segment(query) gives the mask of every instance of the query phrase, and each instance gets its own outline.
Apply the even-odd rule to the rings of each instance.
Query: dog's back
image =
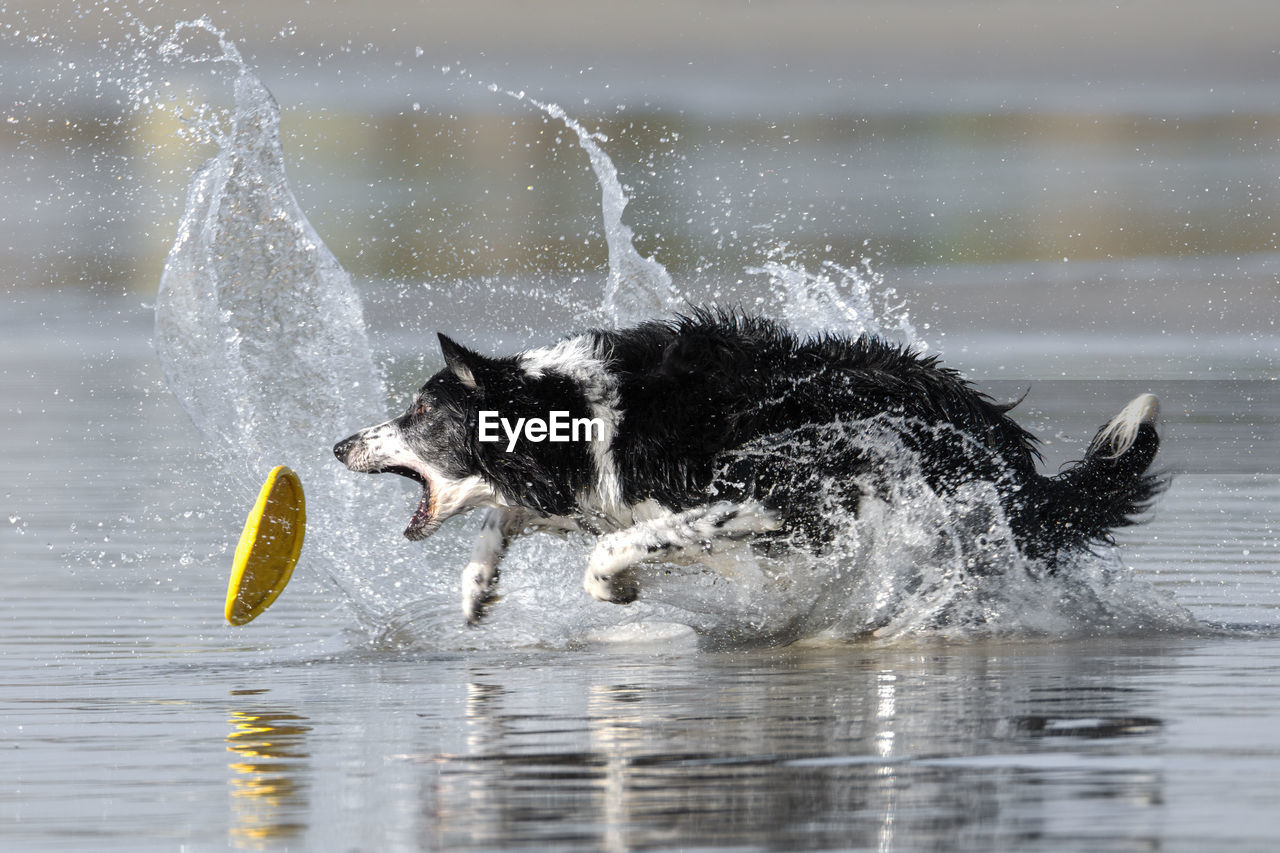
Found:
[[[799,338],[771,320],[731,313],[702,311],[667,322],[646,324],[631,330],[595,333],[595,348],[616,375],[622,419],[612,447],[627,504],[653,499],[677,511],[704,502],[709,491],[729,500],[758,499],[782,518],[785,529],[800,529],[823,539],[818,505],[834,491],[852,509],[885,471],[883,460],[871,458],[865,443],[850,439],[855,424],[875,422],[892,432],[932,488],[944,493],[976,480],[994,483],[1020,548],[1031,557],[1050,558],[1060,550],[1109,540],[1112,529],[1131,523],[1160,488],[1161,480],[1145,473],[1157,449],[1154,396],[1136,401],[1102,430],[1082,463],[1052,479],[1036,473],[1037,440],[1007,415],[1012,405],[998,404],[934,358],[872,336]]]

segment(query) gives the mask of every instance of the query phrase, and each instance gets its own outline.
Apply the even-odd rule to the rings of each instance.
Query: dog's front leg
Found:
[[[754,501],[739,503],[723,501],[663,515],[601,537],[592,552],[584,579],[584,589],[598,600],[621,604],[632,603],[639,595],[638,583],[626,570],[637,563],[671,558],[679,554],[686,557],[693,548],[704,553],[712,552],[716,540],[732,540],[779,529],[780,524],[775,515]]]
[[[522,532],[529,518],[527,511],[516,508],[489,508],[484,514],[480,534],[469,562],[461,574],[461,600],[464,617],[469,624],[477,624],[484,614],[486,606],[495,599],[500,564],[512,539]]]

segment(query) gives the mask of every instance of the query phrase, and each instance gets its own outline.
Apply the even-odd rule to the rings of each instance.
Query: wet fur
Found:
[[[834,497],[847,511],[884,492],[891,469],[850,436],[862,422],[891,430],[933,489],[944,494],[974,480],[994,484],[1020,551],[1053,569],[1062,554],[1111,540],[1114,529],[1133,523],[1163,485],[1147,471],[1158,447],[1155,398],[1144,394],[1101,428],[1082,461],[1053,478],[1037,473],[1037,441],[1007,415],[1013,404],[997,404],[936,358],[872,336],[799,338],[774,321],[739,313],[701,310],[628,329],[591,331],[548,347],[502,358],[485,357],[440,336],[447,367],[428,380],[406,414],[339,442],[334,452],[355,471],[408,473],[426,484],[420,513],[447,505],[449,515],[489,506],[476,551],[463,574],[463,613],[474,622],[495,594],[499,562],[511,539],[531,529],[579,529],[601,535],[584,575],[584,587],[597,598],[626,604],[641,592],[633,568],[648,560],[697,559],[743,541],[821,549],[835,533],[823,505]],[[478,440],[478,412],[497,409],[505,417],[544,417],[554,409],[575,417],[600,417],[606,424],[604,442],[521,442],[514,450]],[[405,532],[411,539],[428,535],[448,516],[437,514]]]

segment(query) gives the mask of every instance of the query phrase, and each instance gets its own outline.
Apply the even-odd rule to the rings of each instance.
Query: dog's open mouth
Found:
[[[410,468],[401,466],[393,466],[372,473],[392,473],[400,475],[419,483],[422,487],[422,494],[418,505],[408,525],[405,529],[403,535],[412,542],[427,538],[435,529],[432,492],[429,482],[418,472]]]

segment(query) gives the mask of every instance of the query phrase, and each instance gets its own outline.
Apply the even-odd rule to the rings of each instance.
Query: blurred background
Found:
[[[295,191],[321,236],[363,287],[501,277],[602,274],[605,262],[596,185],[577,146],[529,106],[489,90],[487,83],[557,104],[608,138],[606,146],[634,200],[627,213],[642,252],[655,254],[680,280],[734,281],[773,250],[808,263],[865,259],[934,323],[934,338],[980,326],[986,334],[1072,328],[1111,334],[1273,334],[1277,292],[1277,196],[1280,191],[1280,9],[1273,2],[860,2],[530,3],[480,2],[85,3],[57,5],[9,0],[0,15],[0,181],[7,202],[0,218],[0,286],[11,293],[49,287],[144,295],[154,291],[192,171],[212,150],[183,139],[182,105],[226,103],[227,86],[206,68],[160,63],[146,53],[147,35],[204,15],[238,44],[283,106],[286,153]]]

